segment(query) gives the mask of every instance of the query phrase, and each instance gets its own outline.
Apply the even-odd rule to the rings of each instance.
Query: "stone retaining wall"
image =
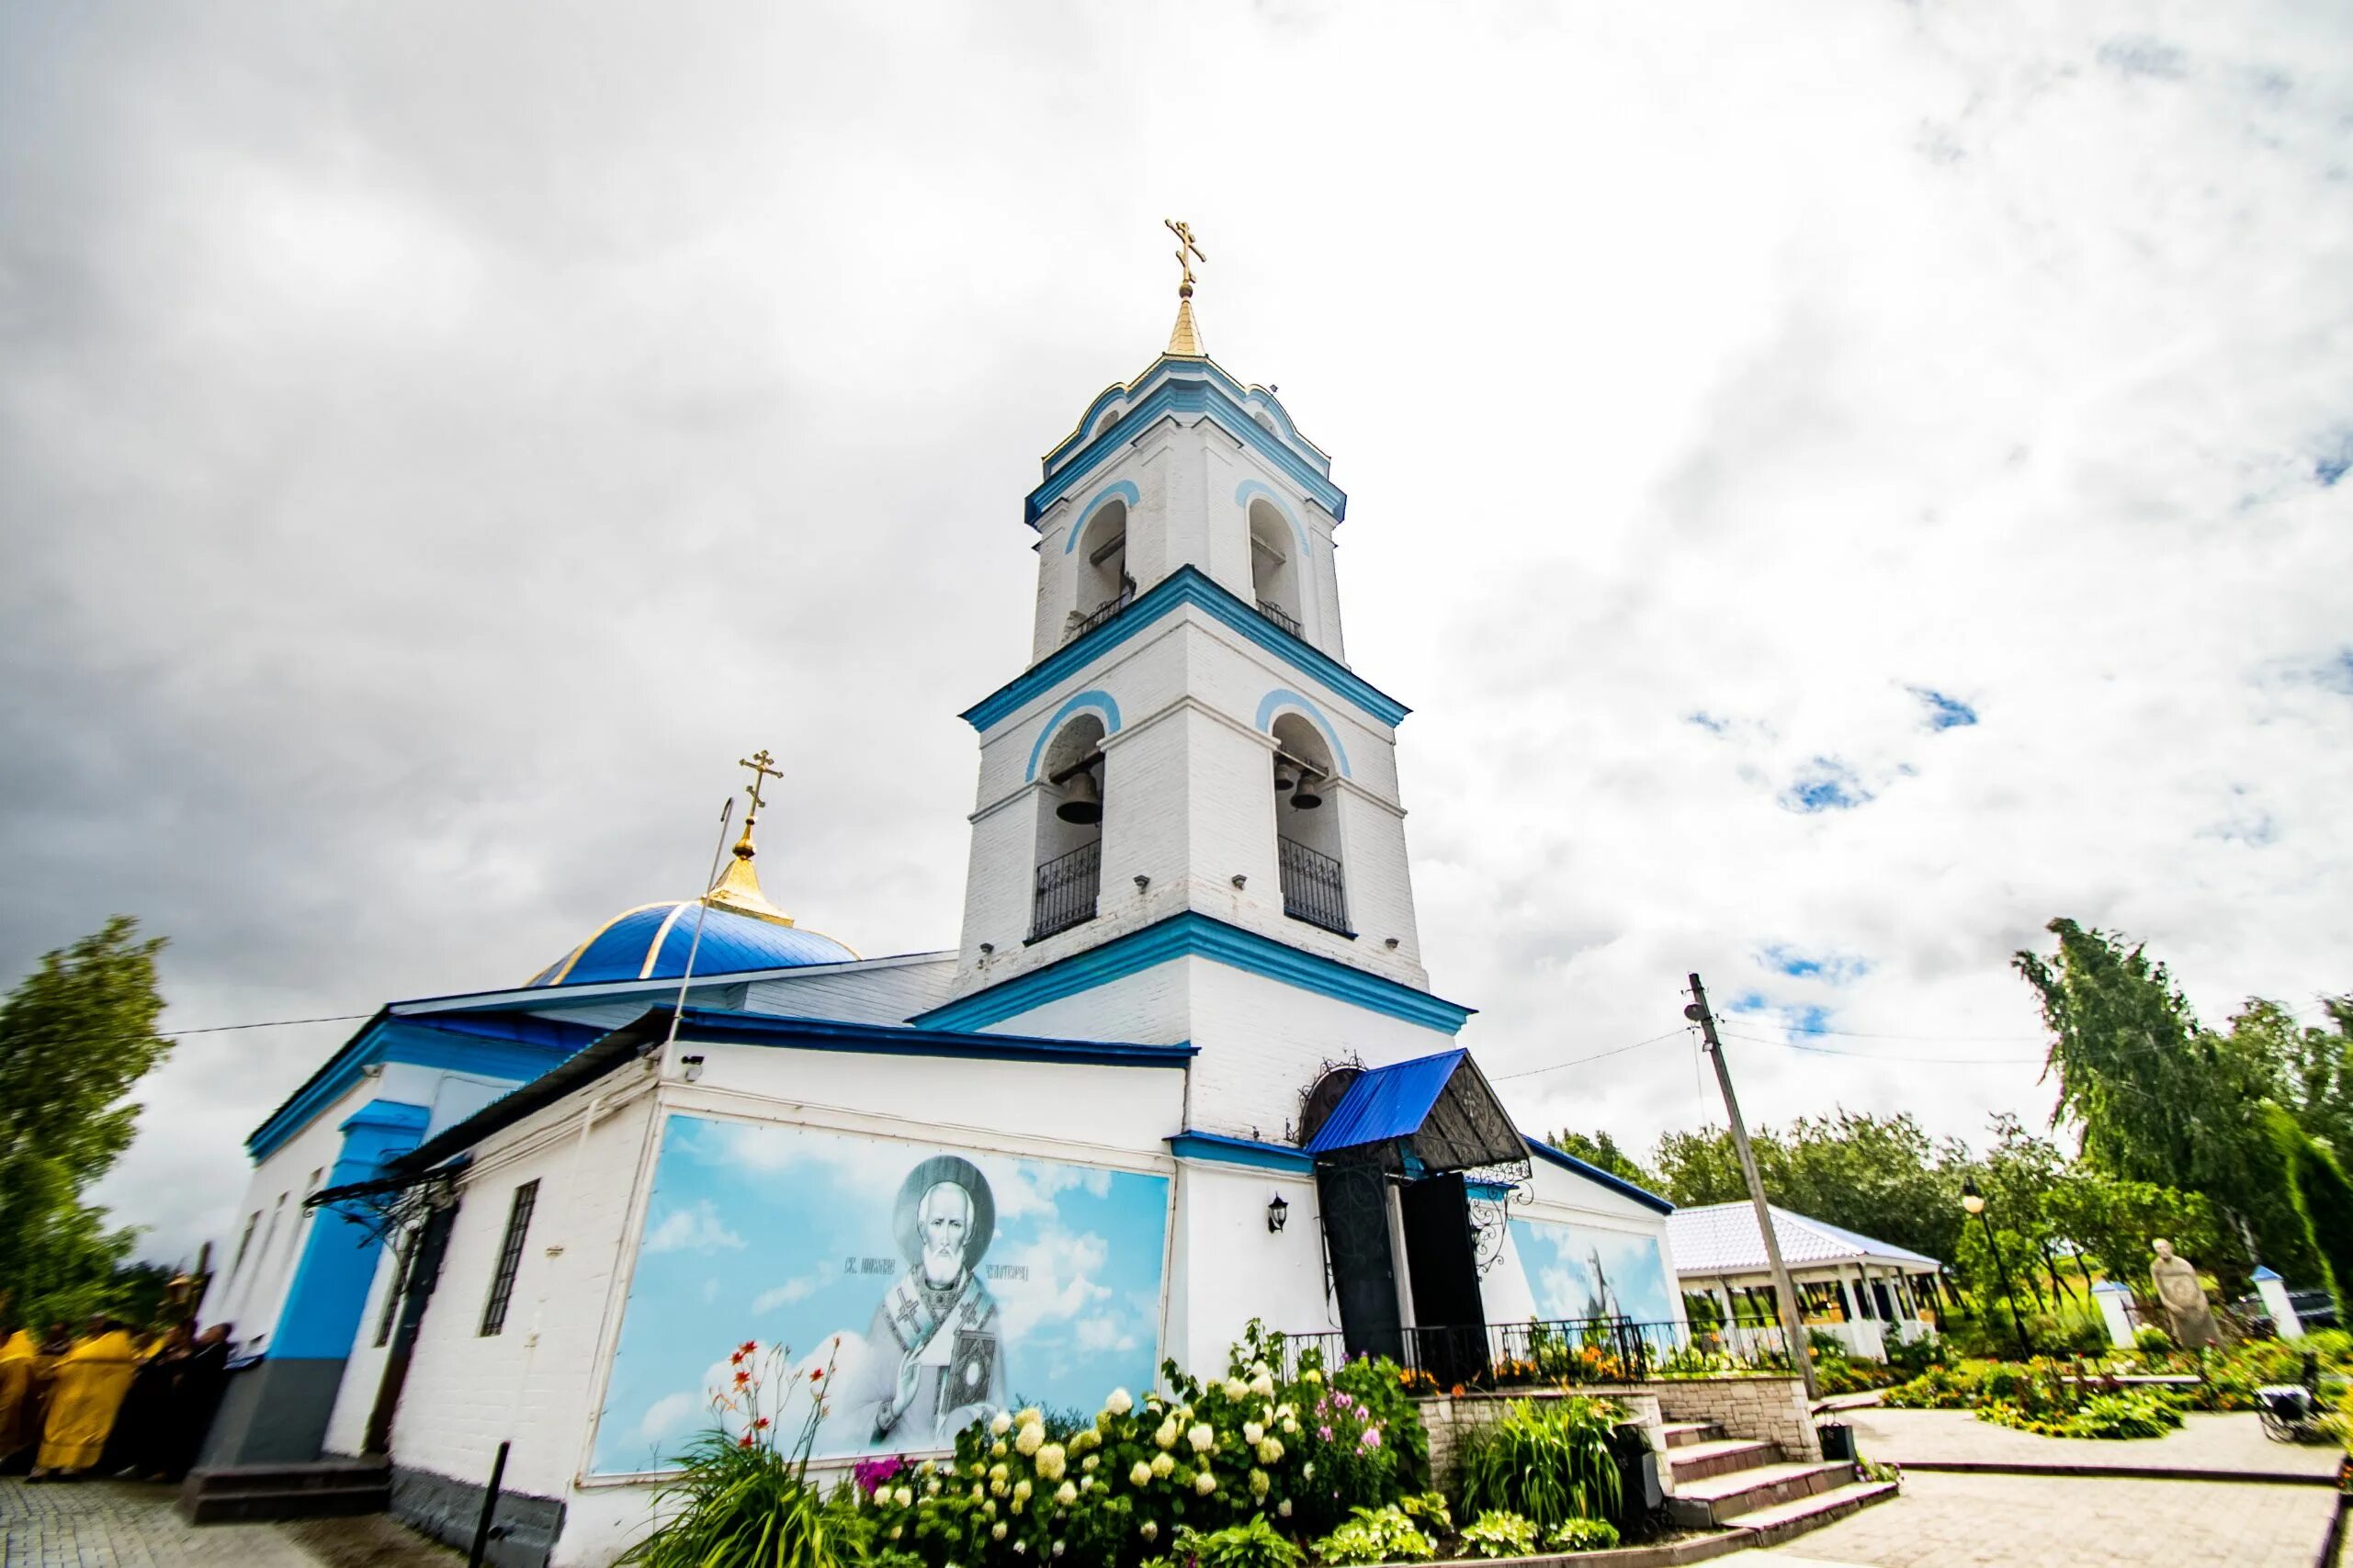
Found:
[[[1429,1397],[1417,1401],[1429,1438],[1433,1485],[1451,1494],[1459,1474],[1459,1447],[1469,1432],[1498,1420],[1515,1399],[1541,1401],[1581,1395],[1607,1399],[1624,1407],[1655,1452],[1664,1452],[1663,1425],[1669,1422],[1714,1422],[1736,1439],[1776,1442],[1788,1461],[1820,1461],[1820,1448],[1801,1381],[1792,1376],[1731,1375],[1696,1379],[1577,1386],[1570,1389],[1531,1389]],[[1672,1494],[1671,1467],[1661,1459],[1661,1483]]]

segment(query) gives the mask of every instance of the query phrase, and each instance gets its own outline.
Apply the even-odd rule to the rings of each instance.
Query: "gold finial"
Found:
[[[752,771],[752,780],[746,789],[751,803],[741,834],[732,850],[732,863],[706,897],[707,902],[789,926],[794,922],[764,897],[752,863],[754,854],[753,828],[764,803],[763,793],[766,779],[785,776],[764,747],[749,758],[740,760],[739,765]]]
[[[1189,223],[1173,220],[1164,220],[1164,224],[1179,242],[1175,254],[1182,270],[1179,310],[1166,354],[1171,356],[1205,358],[1191,306],[1194,280],[1190,262],[1197,259],[1205,263],[1206,257],[1197,245]]]

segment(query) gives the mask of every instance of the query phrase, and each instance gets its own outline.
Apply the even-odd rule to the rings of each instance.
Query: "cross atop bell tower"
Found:
[[[979,733],[981,754],[960,966],[950,1002],[922,1016],[939,1026],[1158,1043],[1190,1042],[1221,1066],[1195,1079],[1214,1102],[1224,1068],[1273,1071],[1291,1094],[1321,1061],[1442,1049],[1468,1012],[1430,995],[1420,954],[1395,756],[1396,728],[1408,710],[1349,668],[1342,639],[1334,536],[1348,506],[1325,454],[1301,434],[1272,388],[1242,384],[1202,352],[1192,306],[1194,262],[1206,260],[1189,224],[1168,219],[1181,270],[1179,316],[1168,348],[1131,381],[1106,388],[1049,453],[1024,508],[1039,565],[1031,665],[963,715]],[[1279,1045],[1252,1031],[1278,1018]]]

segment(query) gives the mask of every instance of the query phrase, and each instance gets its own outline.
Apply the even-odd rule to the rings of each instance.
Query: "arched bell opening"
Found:
[[[1254,500],[1248,510],[1252,581],[1257,609],[1264,616],[1295,637],[1304,637],[1302,599],[1300,590],[1301,563],[1297,558],[1295,534],[1286,520],[1269,500]]]
[[[1319,730],[1301,715],[1286,714],[1275,718],[1271,728],[1276,746],[1272,763],[1279,867],[1286,915],[1340,933],[1352,936],[1347,915],[1342,840],[1333,782],[1337,775],[1329,750]]]
[[[1136,585],[1126,568],[1127,506],[1123,499],[1107,501],[1090,519],[1077,546],[1078,562],[1069,636],[1076,637],[1115,616],[1134,597]]]
[[[1100,884],[1102,841],[1107,767],[1102,746],[1106,734],[1103,721],[1092,713],[1075,716],[1055,737],[1041,759],[1037,796],[1036,855],[1030,941],[1035,941],[1089,919],[1095,915]]]

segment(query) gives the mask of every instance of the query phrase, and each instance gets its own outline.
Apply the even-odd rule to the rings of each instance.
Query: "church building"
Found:
[[[1681,1327],[1663,1201],[1522,1134],[1462,1040],[1473,1010],[1434,993],[1422,964],[1395,747],[1408,708],[1348,664],[1334,546],[1348,498],[1272,389],[1238,381],[1203,351],[1187,265],[1171,340],[1139,375],[1092,398],[1023,503],[1038,565],[1031,662],[964,711],[980,752],[959,948],[870,959],[795,920],[761,889],[753,837],[769,758],[752,757],[751,808],[724,875],[700,896],[626,909],[515,987],[387,1004],[250,1136],[254,1182],[202,1315],[236,1324],[241,1364],[205,1456],[209,1469],[382,1456],[397,1513],[447,1540],[466,1540],[499,1465],[497,1562],[605,1564],[648,1522],[651,1493],[752,1341],[785,1391],[831,1369],[816,1462],[943,1452],[960,1426],[1014,1404],[1094,1408],[1114,1387],[1149,1388],[1163,1359],[1214,1371],[1248,1323],[1444,1371],[1491,1351],[1490,1326],[1609,1317],[1669,1337]]]

